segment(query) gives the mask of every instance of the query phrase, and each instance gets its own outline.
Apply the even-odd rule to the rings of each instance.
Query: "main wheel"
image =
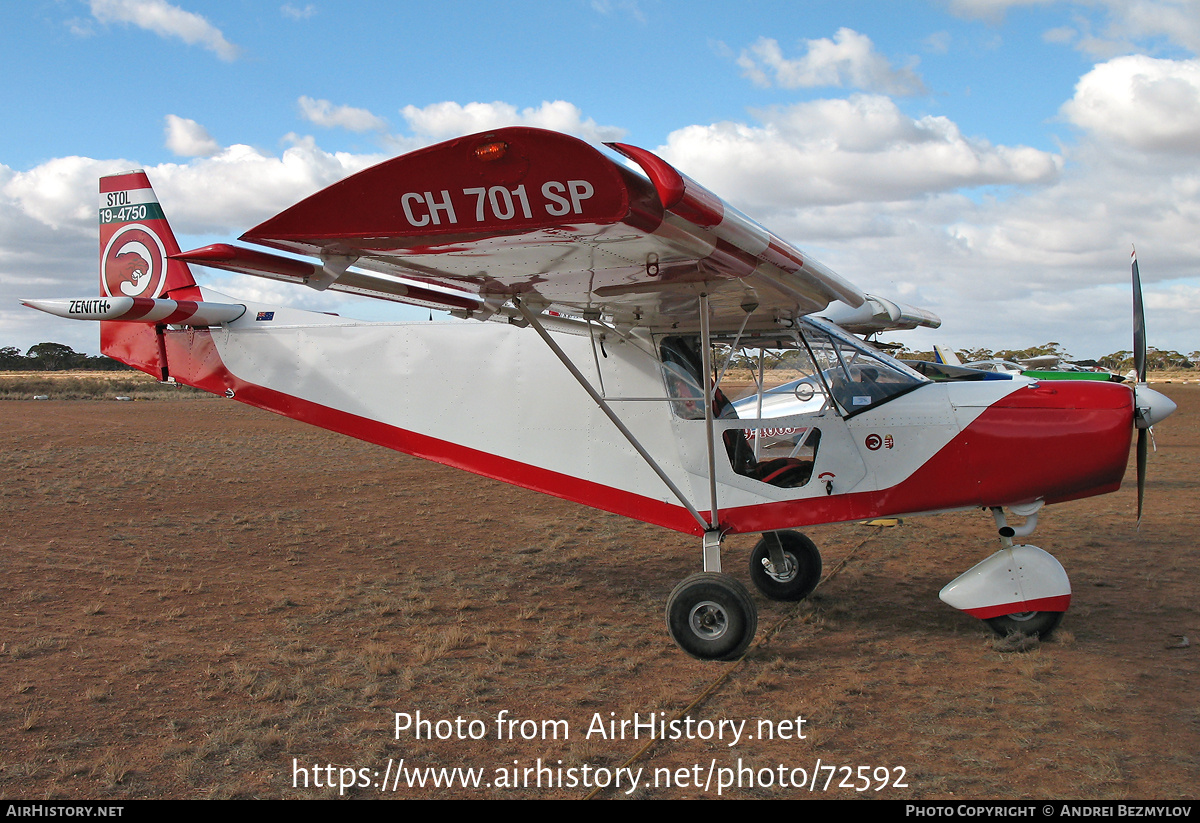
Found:
[[[779,601],[799,601],[808,596],[819,582],[822,571],[822,563],[820,553],[813,541],[803,534],[795,531],[779,531],[763,535],[750,554],[750,574],[752,582],[766,597]],[[771,561],[770,553],[771,541],[779,540],[783,555],[783,568],[777,568]]]
[[[751,595],[741,583],[728,575],[707,572],[694,574],[680,582],[671,593],[667,601],[666,614],[668,630],[675,643],[689,655],[702,660],[736,660],[748,647],[757,629],[757,611]]]
[[[1013,633],[1018,633],[1046,638],[1058,627],[1062,620],[1064,612],[1039,611],[1016,613],[989,618],[985,620],[995,633],[1003,637]]]

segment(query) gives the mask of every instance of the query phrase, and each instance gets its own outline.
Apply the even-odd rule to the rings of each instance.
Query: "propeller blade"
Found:
[[[1133,344],[1134,348],[1134,364],[1138,383],[1145,383],[1147,375],[1147,350],[1142,290],[1135,249],[1131,255],[1132,263],[1134,326]]]
[[[1137,528],[1139,528],[1142,517],[1147,461],[1148,429],[1138,429],[1136,460],[1137,464]]]
[[[1131,257],[1134,306],[1134,361],[1138,380],[1134,388],[1134,423],[1138,431],[1136,459],[1137,463],[1137,522],[1139,529],[1142,517],[1146,475],[1148,448],[1152,434],[1151,427],[1176,411],[1176,404],[1163,394],[1148,387],[1147,380],[1147,349],[1142,289],[1135,249]]]

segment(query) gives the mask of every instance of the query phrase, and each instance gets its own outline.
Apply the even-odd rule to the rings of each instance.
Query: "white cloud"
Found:
[[[103,160],[84,157],[55,158],[23,173],[0,165],[0,327],[6,330],[0,345],[28,346],[48,339],[64,342],[77,350],[98,353],[97,332],[93,324],[67,323],[48,325],[45,316],[16,305],[19,298],[79,296],[97,293],[97,179],[102,176],[139,167],[130,160]],[[291,137],[291,145],[276,157],[242,145],[229,146],[208,157],[144,167],[174,230],[186,247],[189,235],[233,237],[292,204],[342,178],[385,159],[383,155],[353,155],[322,151],[311,138]],[[292,292],[291,304],[300,305],[309,295]],[[207,270],[197,269],[197,275],[209,283]]]
[[[1109,29],[1110,33],[1121,32],[1124,36],[1136,39],[1162,37],[1195,53],[1200,52],[1200,0],[1109,0],[1104,4],[1108,7],[1113,19]]]
[[[18,305],[19,298],[54,297],[97,292],[97,233],[96,229],[97,177],[126,170],[136,165],[126,160],[99,161],[83,157],[55,158],[27,172],[15,172],[0,164],[0,327],[4,330],[0,346],[14,345],[24,350],[36,343],[51,340],[64,342],[77,350],[98,353],[98,332],[83,323],[47,324],[46,317]]]
[[[98,352],[95,327],[82,323],[56,323],[50,328],[45,317],[17,305],[17,298],[88,295],[96,291],[96,230],[97,177],[138,167],[136,161],[65,157],[52,160],[21,173],[0,165],[0,326],[7,331],[0,345],[28,346],[46,339],[61,341],[81,351]],[[174,115],[167,120],[168,140],[187,160],[144,167],[175,231],[185,246],[197,239],[232,238],[311,194],[351,174],[386,159],[386,155],[337,153],[323,150],[310,136],[287,135],[288,147],[277,155],[239,144],[220,148],[199,124]],[[571,132],[595,141],[623,138],[623,130],[598,125],[572,104],[559,101],[523,109],[504,103],[460,105],[452,102],[404,111],[417,136],[391,139],[408,150],[459,134],[511,124],[525,124]],[[351,315],[392,311],[394,307],[363,306],[362,301],[283,287],[268,296],[292,305],[331,308]],[[215,276],[199,268],[197,276],[235,294],[268,293],[248,279]],[[330,117],[347,109],[329,106]]]
[[[8,172],[0,187],[0,210],[5,216],[0,225],[19,217],[33,222],[55,232],[82,233],[95,233],[97,180],[100,176],[130,169],[135,165],[125,160],[99,160],[83,157],[64,157],[50,160],[27,172]],[[12,246],[6,246],[5,251],[12,251]]]
[[[1060,0],[950,0],[949,5],[951,11],[961,16],[986,19],[993,21],[998,21],[1002,19],[1010,8],[1037,5],[1048,5]]]
[[[1012,347],[1060,341],[1078,356],[1097,356],[1130,346],[1128,250],[1137,243],[1146,291],[1152,344],[1182,351],[1200,348],[1193,310],[1171,309],[1163,294],[1182,296],[1200,289],[1200,165],[1180,161],[1182,127],[1164,134],[1142,121],[1140,133],[1115,135],[1101,124],[1081,125],[1080,141],[1057,155],[1021,146],[999,146],[963,136],[956,124],[941,117],[908,118],[887,98],[860,94],[845,100],[819,100],[757,113],[760,121],[695,125],[673,132],[659,154],[779,235],[790,240],[862,288],[934,310],[946,321],[939,332],[895,336],[909,345]],[[1143,121],[1170,97],[1149,82],[1155,94],[1123,104],[1119,85],[1109,93]],[[1129,150],[1134,139],[1163,147],[1157,154]]]
[[[923,41],[923,46],[926,51],[933,54],[944,54],[948,53],[953,39],[948,31],[940,31],[928,35]]]
[[[159,164],[146,170],[176,231],[188,234],[238,234],[307,196],[351,174],[385,159],[384,155],[361,155],[327,152],[319,148],[312,138],[289,135],[290,146],[277,156],[240,144],[227,147],[213,156],[194,160],[186,164]]]
[[[286,17],[297,20],[308,19],[317,14],[317,9],[315,5],[310,3],[300,7],[290,3],[285,3],[281,8],[281,13]]]
[[[1162,39],[1195,53],[1200,52],[1200,0],[950,0],[950,10],[961,16],[999,22],[1011,8],[1035,5],[1059,5],[1072,7],[1073,26],[1059,26],[1046,33],[1050,42],[1073,42],[1079,51],[1104,59],[1138,49],[1135,44]]]
[[[887,59],[875,51],[872,41],[866,36],[847,28],[840,28],[833,39],[804,40],[806,53],[794,60],[784,57],[778,42],[770,38],[761,38],[742,52],[737,61],[744,74],[759,86],[777,85],[786,88],[843,87],[901,95],[921,94],[925,90],[921,78],[910,68],[894,68]]]
[[[92,15],[102,23],[118,22],[131,24],[161,36],[178,38],[191,45],[198,45],[215,53],[222,60],[231,61],[237,59],[241,49],[228,41],[220,30],[198,14],[185,11],[163,0],[90,0]]]
[[[665,158],[683,168],[698,170],[693,176],[724,196],[738,198],[750,208],[787,204],[797,207],[843,203],[891,201],[924,197],[931,193],[988,185],[1043,184],[1053,181],[1061,168],[1061,157],[1027,147],[994,146],[984,141],[965,137],[953,122],[941,116],[915,120],[902,113],[890,98],[874,95],[855,95],[850,98],[819,100],[758,112],[762,125],[726,122],[705,126],[691,126],[672,133],[661,150]]]
[[[590,5],[593,10],[605,16],[610,16],[620,12],[633,18],[636,22],[646,23],[646,15],[642,12],[638,0],[591,0]]]
[[[388,125],[386,120],[373,114],[369,110],[345,105],[336,106],[327,100],[301,96],[298,101],[302,117],[312,123],[329,128],[344,128],[352,132],[385,131]]]
[[[1073,98],[1062,106],[1062,114],[1073,124],[1099,139],[1116,142],[1142,152],[1167,152],[1200,156],[1200,60],[1171,61],[1136,55],[1114,59],[1098,65],[1080,79]]]
[[[624,129],[599,125],[591,118],[584,119],[581,110],[573,104],[561,101],[545,101],[537,108],[529,107],[522,109],[504,102],[460,104],[456,102],[441,102],[421,108],[410,105],[400,110],[410,128],[419,138],[437,140],[508,126],[521,125],[543,128],[573,134],[594,142],[621,140],[626,134]]]
[[[292,145],[275,157],[244,145],[231,145],[208,157],[144,167],[175,230],[182,234],[237,234],[333,182],[385,159],[383,155],[354,155],[322,151],[311,138],[291,138]],[[0,165],[0,258],[23,255],[29,248],[64,242],[65,237],[87,237],[90,252],[95,252],[98,177],[139,167],[129,160],[101,160],[84,157],[55,158],[26,172],[14,172]]]
[[[193,120],[170,114],[165,119],[166,146],[175,154],[184,157],[206,157],[217,153],[221,149],[217,142],[202,125]]]

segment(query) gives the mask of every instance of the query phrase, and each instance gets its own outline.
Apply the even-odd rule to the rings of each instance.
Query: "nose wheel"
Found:
[[[1029,611],[1009,614],[986,619],[985,621],[996,634],[1002,637],[1015,633],[1034,635],[1045,638],[1052,634],[1062,621],[1064,613],[1047,611]]]

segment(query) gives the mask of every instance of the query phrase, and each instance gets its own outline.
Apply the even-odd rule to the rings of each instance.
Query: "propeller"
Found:
[[[1137,482],[1137,524],[1139,528],[1142,517],[1149,440],[1152,435],[1152,426],[1175,411],[1177,405],[1164,395],[1147,387],[1147,350],[1142,290],[1135,248],[1131,256],[1134,318],[1133,351],[1137,384],[1134,389],[1134,421],[1138,431],[1136,450]]]

